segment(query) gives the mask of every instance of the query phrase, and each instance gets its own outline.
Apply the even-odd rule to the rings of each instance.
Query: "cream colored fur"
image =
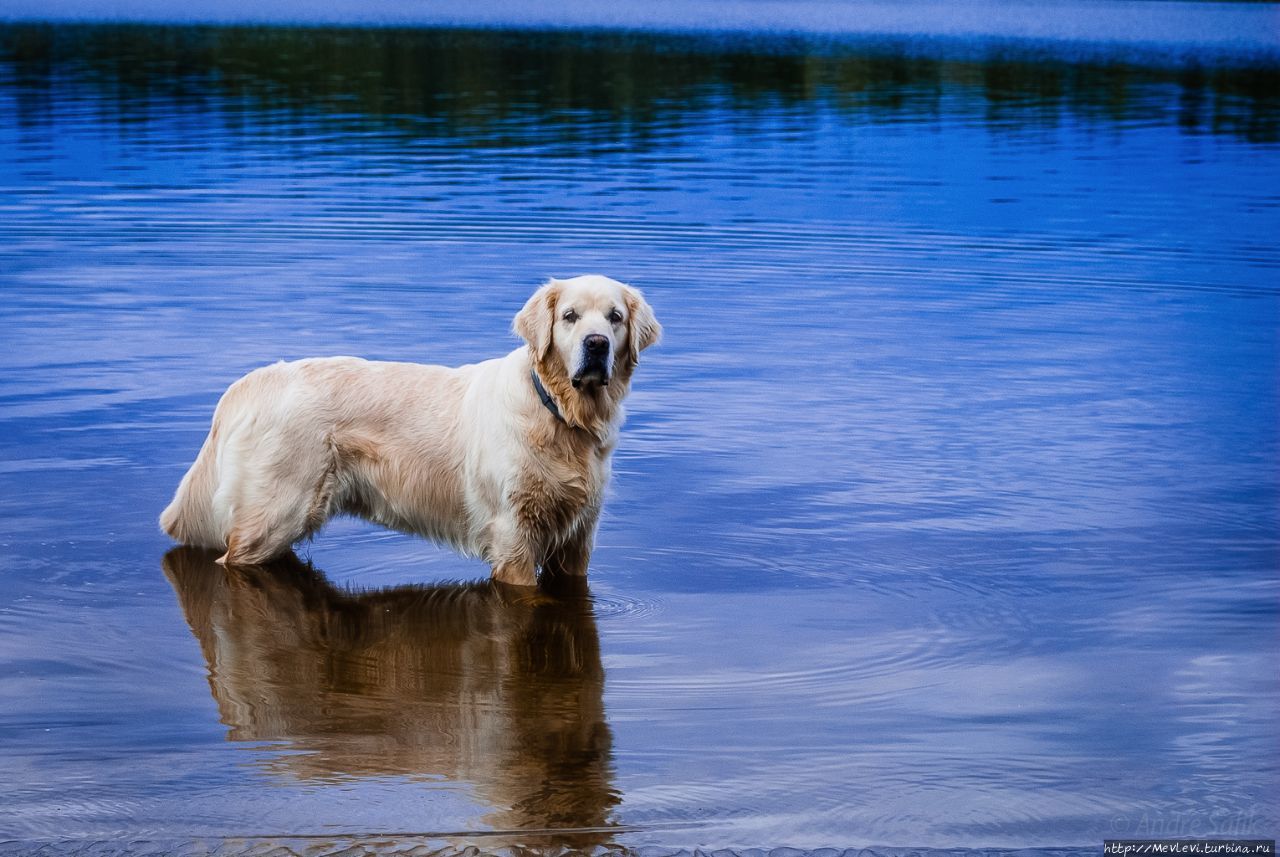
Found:
[[[218,403],[208,438],[160,520],[163,530],[182,543],[226,550],[220,561],[229,565],[257,564],[287,553],[294,543],[315,533],[332,516],[345,513],[436,540],[491,563],[496,580],[533,586],[538,572],[585,575],[629,382],[640,351],[657,341],[662,330],[640,292],[603,276],[591,275],[547,283],[530,298],[512,325],[528,343],[503,357],[455,368],[344,357],[306,359],[259,368],[233,384]],[[583,366],[584,340],[593,334],[608,339],[609,382],[591,378],[575,388],[572,377]],[[541,402],[529,377],[534,368],[564,417],[558,420]]]

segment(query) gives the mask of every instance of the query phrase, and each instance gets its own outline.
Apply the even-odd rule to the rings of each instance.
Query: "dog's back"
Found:
[[[263,562],[286,551],[295,542],[314,533],[334,514],[347,513],[450,543],[466,552],[471,545],[461,474],[449,463],[461,461],[464,438],[456,423],[467,379],[476,367],[451,368],[415,364],[374,362],[348,356],[279,363],[257,369],[231,385],[217,406],[208,438],[160,519],[161,528],[183,544],[226,550],[229,559],[244,563]]]

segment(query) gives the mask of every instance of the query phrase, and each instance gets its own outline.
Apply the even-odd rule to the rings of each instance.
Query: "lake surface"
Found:
[[[1155,47],[1093,39],[800,35],[643,31],[0,25],[0,821],[0,850],[323,853],[477,846],[484,850],[763,848],[1045,848],[1095,855],[1104,837],[1275,836],[1280,832],[1280,468],[1280,58],[1272,8],[1186,4],[1212,23],[1253,15],[1249,51],[1174,35]],[[201,443],[220,391],[247,370],[278,359],[335,354],[458,364],[506,353],[511,317],[543,279],[599,271],[642,287],[667,330],[638,371],[587,590],[513,601],[485,586],[485,565],[355,521],[336,521],[289,564],[228,573],[200,551],[174,550],[154,522]]]

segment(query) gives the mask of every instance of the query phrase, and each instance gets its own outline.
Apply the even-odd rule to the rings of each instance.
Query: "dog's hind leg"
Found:
[[[244,478],[234,488],[234,498],[228,502],[232,510],[230,531],[227,537],[227,551],[218,561],[226,565],[246,565],[259,564],[287,553],[294,543],[315,534],[333,513],[338,482],[336,457],[329,441],[324,441],[304,449],[293,448],[291,455],[282,460],[253,462],[252,475]]]
[[[306,517],[296,514],[296,510],[280,509],[274,510],[238,510],[227,540],[227,552],[216,561],[227,566],[261,564],[289,552],[293,544],[315,531],[308,527]]]
[[[299,520],[290,520],[290,516],[280,513],[288,510],[281,509],[273,510],[249,509],[242,506],[237,509],[231,530],[227,537],[227,552],[217,559],[218,563],[229,566],[261,564],[288,552],[293,544],[303,538],[307,533]]]

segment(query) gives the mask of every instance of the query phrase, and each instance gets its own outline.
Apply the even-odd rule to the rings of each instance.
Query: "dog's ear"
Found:
[[[552,279],[536,291],[513,319],[513,331],[528,343],[531,352],[536,360],[543,360],[551,349],[552,335],[555,316],[555,308],[561,285],[560,281]]]
[[[624,286],[624,297],[628,312],[628,334],[629,352],[632,362],[638,362],[639,352],[659,341],[662,333],[662,328],[656,319],[652,309],[640,291],[630,286]]]

